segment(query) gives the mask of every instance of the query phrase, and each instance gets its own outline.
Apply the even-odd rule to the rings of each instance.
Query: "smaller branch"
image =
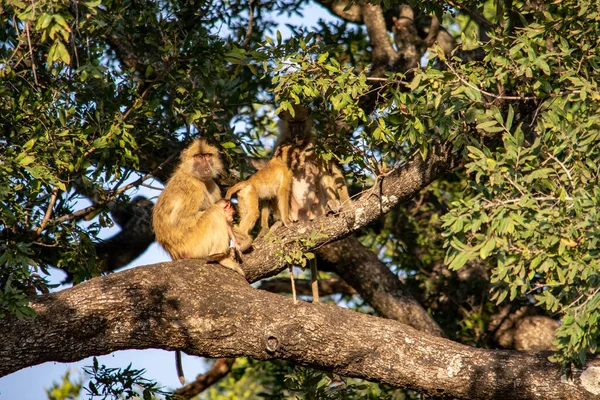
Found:
[[[446,63],[446,65],[459,81],[465,85],[487,96],[492,97],[496,99],[503,100],[512,100],[529,101],[537,99],[533,96],[510,96],[498,95],[484,90],[472,84],[459,75],[455,69],[454,69],[450,63]]]
[[[143,184],[140,184],[140,186],[145,187],[150,189],[159,191],[163,189],[157,186],[153,186],[145,183],[141,183]]]
[[[36,229],[35,234],[37,236],[39,236],[45,228],[50,219],[51,214],[57,199],[58,192],[58,188],[54,188],[52,192],[51,198],[41,225]]]
[[[339,279],[327,279],[323,280],[319,280],[319,293],[324,296],[336,294],[350,295],[357,294],[357,291],[344,281]],[[258,289],[265,290],[274,293],[291,293],[292,290],[289,278],[276,278],[262,281]],[[300,279],[295,279],[295,287],[298,294],[303,295],[312,295],[311,288],[311,284],[310,280]]]
[[[529,124],[530,127],[533,127],[533,125],[535,122],[544,102],[543,101],[539,101],[539,103],[537,107],[533,117],[530,123]]]
[[[60,223],[82,217],[92,212],[115,198],[119,194],[133,187],[139,186],[145,181],[154,176],[158,171],[162,170],[164,166],[171,162],[177,155],[178,157],[179,152],[174,153],[156,168],[152,171],[144,176],[133,182],[115,191],[106,198],[105,202],[96,204],[77,211],[71,214],[60,217],[53,221],[55,223]]]
[[[483,208],[487,209],[501,205],[512,204],[517,203],[521,201],[521,197],[517,199],[512,199],[503,201],[495,202],[488,202]],[[541,197],[534,197],[531,199],[538,201],[553,201],[558,202],[560,199],[550,196],[545,196]],[[568,196],[564,199],[568,201],[573,201],[573,197]]]
[[[436,16],[434,15],[431,19],[430,30],[427,36],[424,40],[425,43],[427,47],[431,47],[434,43],[437,36],[441,30],[442,28],[440,22]]]
[[[176,158],[179,154],[179,152],[175,152],[156,168],[154,170],[133,182],[115,191],[115,194],[119,194],[133,187],[139,186],[145,181],[152,177],[158,172],[163,169],[164,166],[168,164]]]
[[[253,28],[253,22],[254,18],[253,11],[253,0],[249,0],[249,16],[248,25],[243,46],[247,48],[249,46],[252,32]]]
[[[496,27],[496,25],[487,20],[479,11],[470,9],[462,6],[461,4],[457,3],[452,0],[445,0],[446,3],[452,7],[468,15],[486,30],[490,30]]]
[[[599,287],[595,289],[591,295],[588,295],[585,301],[581,304],[577,306],[576,306],[574,310],[575,314],[582,308],[592,299],[600,292],[600,287]],[[574,304],[580,301],[583,296],[588,294],[591,291],[589,290],[584,293],[576,300],[571,304]]]
[[[521,189],[510,177],[511,176],[506,175],[506,179],[510,182],[515,189],[518,190],[521,195],[521,196],[525,196],[525,194]]]
[[[33,52],[33,48],[31,42],[29,25],[28,21],[25,26],[25,28],[27,36],[29,48],[30,57],[31,57],[33,76],[34,74],[34,80],[37,86],[39,84],[36,71],[36,66],[34,57]]]
[[[548,153],[548,155],[549,157],[560,165],[567,175],[568,178],[573,191],[575,191],[575,186],[571,175],[570,172],[563,163],[554,156],[552,154]]]
[[[394,48],[387,30],[385,21],[381,7],[369,4],[365,4],[360,6],[361,13],[370,39],[370,44],[372,48],[372,58],[373,68],[372,75],[376,76],[380,76],[387,71],[390,66],[395,65],[399,58],[398,54]]]
[[[203,374],[197,376],[195,381],[175,391],[174,394],[183,398],[189,399],[197,395],[217,382],[229,373],[235,361],[235,358],[221,358],[216,360],[216,361],[210,370]]]
[[[472,84],[459,75],[456,70],[452,67],[450,63],[446,63],[446,65],[459,81],[467,86],[485,95],[496,99],[503,100],[533,101],[538,98],[534,96],[510,96],[498,95],[484,90]],[[574,94],[578,94],[582,91],[578,90],[571,91],[561,91],[557,93],[552,93],[548,94],[548,97],[558,97],[564,95]]]
[[[317,3],[326,8],[333,14],[342,19],[349,22],[360,23],[362,22],[362,14],[361,9],[359,5],[354,3],[349,6],[349,2],[347,1],[317,0]]]

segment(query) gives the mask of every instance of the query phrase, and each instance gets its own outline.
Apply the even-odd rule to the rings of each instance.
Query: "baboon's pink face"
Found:
[[[220,204],[222,207],[226,217],[227,222],[233,222],[233,218],[235,213],[235,210],[231,202],[226,200],[221,200]]]

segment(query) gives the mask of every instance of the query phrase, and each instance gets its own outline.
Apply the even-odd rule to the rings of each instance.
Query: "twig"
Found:
[[[215,362],[211,369],[205,373],[197,376],[195,381],[175,391],[174,393],[177,398],[192,398],[208,388],[217,382],[229,373],[235,361],[235,358],[218,358]]]
[[[253,28],[253,22],[254,18],[253,11],[253,0],[249,0],[249,16],[248,25],[244,41],[243,46],[247,48],[249,46],[252,32]]]
[[[575,307],[574,312],[576,313],[583,307],[595,296],[600,292],[600,287],[597,287],[592,294],[588,296],[586,300],[581,304],[580,305]],[[572,303],[573,304],[577,303],[580,300],[584,297],[585,293],[583,293],[579,298]]]
[[[162,188],[154,186],[147,184],[143,183],[141,184],[140,185],[140,186],[148,188],[154,190],[160,190],[158,191],[162,190]]]
[[[573,190],[574,191],[575,191],[575,187],[574,184],[572,177],[569,171],[564,164],[560,161],[554,156],[552,154],[548,153],[548,156],[560,165],[567,175],[571,186]]]
[[[528,101],[535,100],[537,97],[529,96],[510,96],[498,95],[484,90],[472,84],[459,75],[455,69],[454,69],[450,63],[446,63],[446,65],[459,81],[467,86],[487,96],[502,100],[515,100]]]
[[[467,81],[456,72],[453,68],[450,63],[446,63],[446,65],[459,81],[473,89],[487,96],[492,97],[496,99],[503,100],[509,100],[532,101],[538,97],[532,96],[510,96],[498,95],[484,90],[474,85]],[[547,97],[558,97],[563,95],[576,94],[580,94],[582,90],[574,90],[570,91],[561,91],[557,93],[549,93]]]
[[[487,209],[497,206],[501,205],[512,204],[517,203],[521,201],[521,197],[517,199],[511,199],[502,201],[494,202],[490,202],[485,205],[484,208]],[[559,201],[559,199],[555,197],[549,196],[543,196],[539,197],[532,197],[533,200],[540,201]],[[566,196],[565,200],[571,201],[574,199],[570,196]]]
[[[144,176],[120,189],[116,190],[106,198],[105,202],[96,204],[77,211],[73,213],[59,218],[53,221],[55,223],[60,223],[82,217],[92,212],[101,206],[114,199],[119,194],[133,187],[138,186],[153,176],[176,157],[179,153],[173,153],[171,156],[152,171]]]
[[[540,101],[537,107],[531,122],[530,122],[529,126],[532,127],[535,122],[540,111],[542,106],[545,103],[542,101]]]
[[[320,294],[324,296],[337,294],[348,295],[357,294],[356,290],[344,281],[340,279],[324,279],[319,281],[319,288]],[[267,280],[263,280],[258,288],[258,289],[268,291],[274,293],[291,293],[292,288],[290,280],[286,278],[275,278]],[[295,290],[297,295],[311,295],[311,281],[306,279],[294,279]]]
[[[55,187],[52,192],[51,198],[44,217],[40,225],[36,230],[34,235],[39,236],[45,228],[48,223],[50,219],[51,214],[57,199],[58,193],[58,188]]]
[[[176,153],[171,154],[167,159],[156,168],[154,170],[135,181],[131,183],[120,189],[116,190],[115,194],[119,194],[133,187],[141,185],[145,181],[152,177],[158,172],[163,169],[163,167],[169,163],[178,156],[179,152],[174,152]]]
[[[476,10],[472,10],[467,7],[455,2],[451,0],[445,0],[446,3],[452,7],[463,12],[468,15],[473,19],[480,25],[484,25],[484,29],[491,29],[496,27],[497,25],[493,24],[485,18],[485,16]]]
[[[29,25],[29,21],[25,24],[25,28],[27,36],[29,48],[30,57],[31,57],[33,76],[34,74],[34,80],[37,86],[39,84],[37,76],[35,60],[33,54],[33,48],[31,42]]]

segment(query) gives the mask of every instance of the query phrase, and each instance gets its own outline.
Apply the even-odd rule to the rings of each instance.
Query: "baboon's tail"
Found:
[[[246,185],[246,181],[242,181],[229,188],[227,192],[226,191],[225,199],[230,200],[233,195],[244,188]]]
[[[185,379],[182,364],[182,360],[181,351],[177,350],[176,349],[175,354],[176,369],[179,379],[179,380],[182,385],[185,383]]]

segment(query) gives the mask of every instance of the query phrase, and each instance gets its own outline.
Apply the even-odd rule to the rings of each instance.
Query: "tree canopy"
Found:
[[[158,348],[218,359],[211,370],[175,393],[189,398],[211,387],[203,396],[341,398],[415,398],[420,393],[435,397],[474,399],[507,398],[590,399],[600,394],[600,365],[595,361],[600,319],[600,185],[600,5],[594,0],[346,2],[289,0],[281,1],[97,0],[78,2],[59,0],[2,0],[0,12],[0,376],[47,361],[71,361],[124,349]],[[243,268],[252,286],[232,272],[194,259],[117,271],[145,251],[154,240],[151,225],[152,200],[136,196],[138,187],[168,180],[180,152],[193,138],[205,138],[220,149],[226,168],[218,183],[223,190],[254,172],[257,159],[269,158],[277,132],[277,114],[298,104],[311,107],[318,155],[341,166],[353,200],[340,213],[277,228],[254,242],[252,251],[243,256]],[[317,257],[326,304],[291,303],[288,279],[271,277]],[[117,393],[116,384],[130,379],[144,395],[168,396],[136,371],[113,371],[94,364],[89,393]],[[312,27],[303,26],[302,11],[306,5],[328,17]],[[47,277],[52,269],[62,269],[73,286],[50,287]],[[101,230],[117,224],[122,230],[110,239],[100,239]],[[278,30],[281,16],[287,14],[289,37]],[[309,293],[302,278],[297,283],[299,294]],[[66,390],[81,391],[76,383]]]

